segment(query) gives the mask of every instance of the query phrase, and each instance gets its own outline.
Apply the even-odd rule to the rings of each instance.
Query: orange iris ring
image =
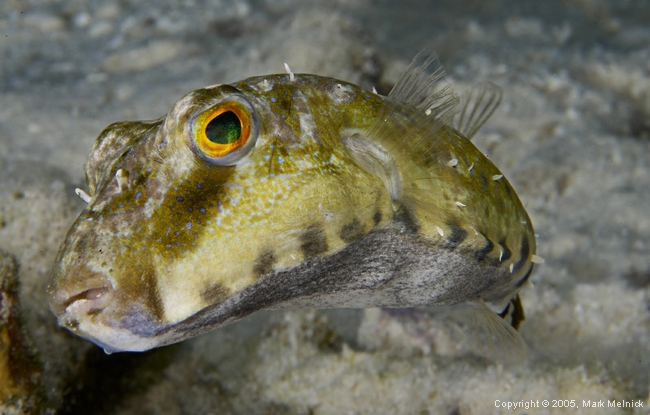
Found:
[[[200,116],[195,125],[199,127],[194,134],[196,146],[199,151],[206,156],[212,158],[219,158],[227,155],[242,147],[248,141],[250,134],[250,118],[247,109],[238,103],[229,103],[212,111]],[[228,111],[233,112],[239,120],[241,128],[241,132],[239,137],[235,142],[227,144],[221,144],[212,142],[206,135],[206,128],[211,121],[220,115]]]

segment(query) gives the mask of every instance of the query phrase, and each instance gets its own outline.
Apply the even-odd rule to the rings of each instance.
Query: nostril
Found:
[[[64,288],[53,291],[50,296],[50,305],[53,312],[60,317],[65,314],[67,314],[68,319],[77,319],[83,314],[94,314],[103,310],[111,302],[113,295],[113,287],[106,277],[102,276],[84,280],[83,286],[72,288]]]

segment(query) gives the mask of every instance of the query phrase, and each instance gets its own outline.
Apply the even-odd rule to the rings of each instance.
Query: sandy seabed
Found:
[[[76,414],[564,414],[648,414],[650,403],[650,4],[644,0],[614,1],[580,0],[533,2],[498,0],[456,2],[322,1],[141,1],[8,1],[0,3],[0,292],[0,400],[2,414],[43,413]],[[525,204],[538,234],[538,254],[547,260],[531,277],[535,287],[522,292],[527,319],[521,330],[528,347],[528,360],[517,366],[496,365],[475,356],[475,346],[464,341],[465,322],[446,309],[263,312],[190,341],[145,353],[105,356],[101,350],[57,327],[45,294],[57,248],[84,204],[72,192],[83,185],[84,164],[96,135],[112,121],[160,118],[183,94],[200,87],[283,70],[286,61],[294,71],[331,76],[387,93],[414,54],[427,46],[439,52],[454,88],[461,93],[477,82],[489,79],[504,88],[503,105],[473,141],[505,173]],[[611,402],[633,405],[629,408],[611,407]]]

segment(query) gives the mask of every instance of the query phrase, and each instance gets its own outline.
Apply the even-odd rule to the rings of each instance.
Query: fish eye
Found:
[[[259,130],[257,116],[249,102],[242,97],[234,97],[221,102],[217,105],[198,114],[192,122],[191,139],[195,153],[208,162],[217,165],[231,165],[235,164],[248,154],[255,144]]]

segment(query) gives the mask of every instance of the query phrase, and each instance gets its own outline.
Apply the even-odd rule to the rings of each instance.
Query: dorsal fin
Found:
[[[491,116],[501,102],[502,96],[502,91],[500,87],[490,81],[485,81],[473,87],[466,96],[460,113],[458,123],[456,124],[457,130],[467,138],[471,140],[479,130]]]
[[[458,104],[458,97],[453,92],[445,79],[445,71],[439,60],[438,55],[430,49],[424,49],[415,56],[406,71],[398,81],[388,95],[389,99],[409,105],[424,111],[430,110],[440,117],[447,112],[452,112]]]

